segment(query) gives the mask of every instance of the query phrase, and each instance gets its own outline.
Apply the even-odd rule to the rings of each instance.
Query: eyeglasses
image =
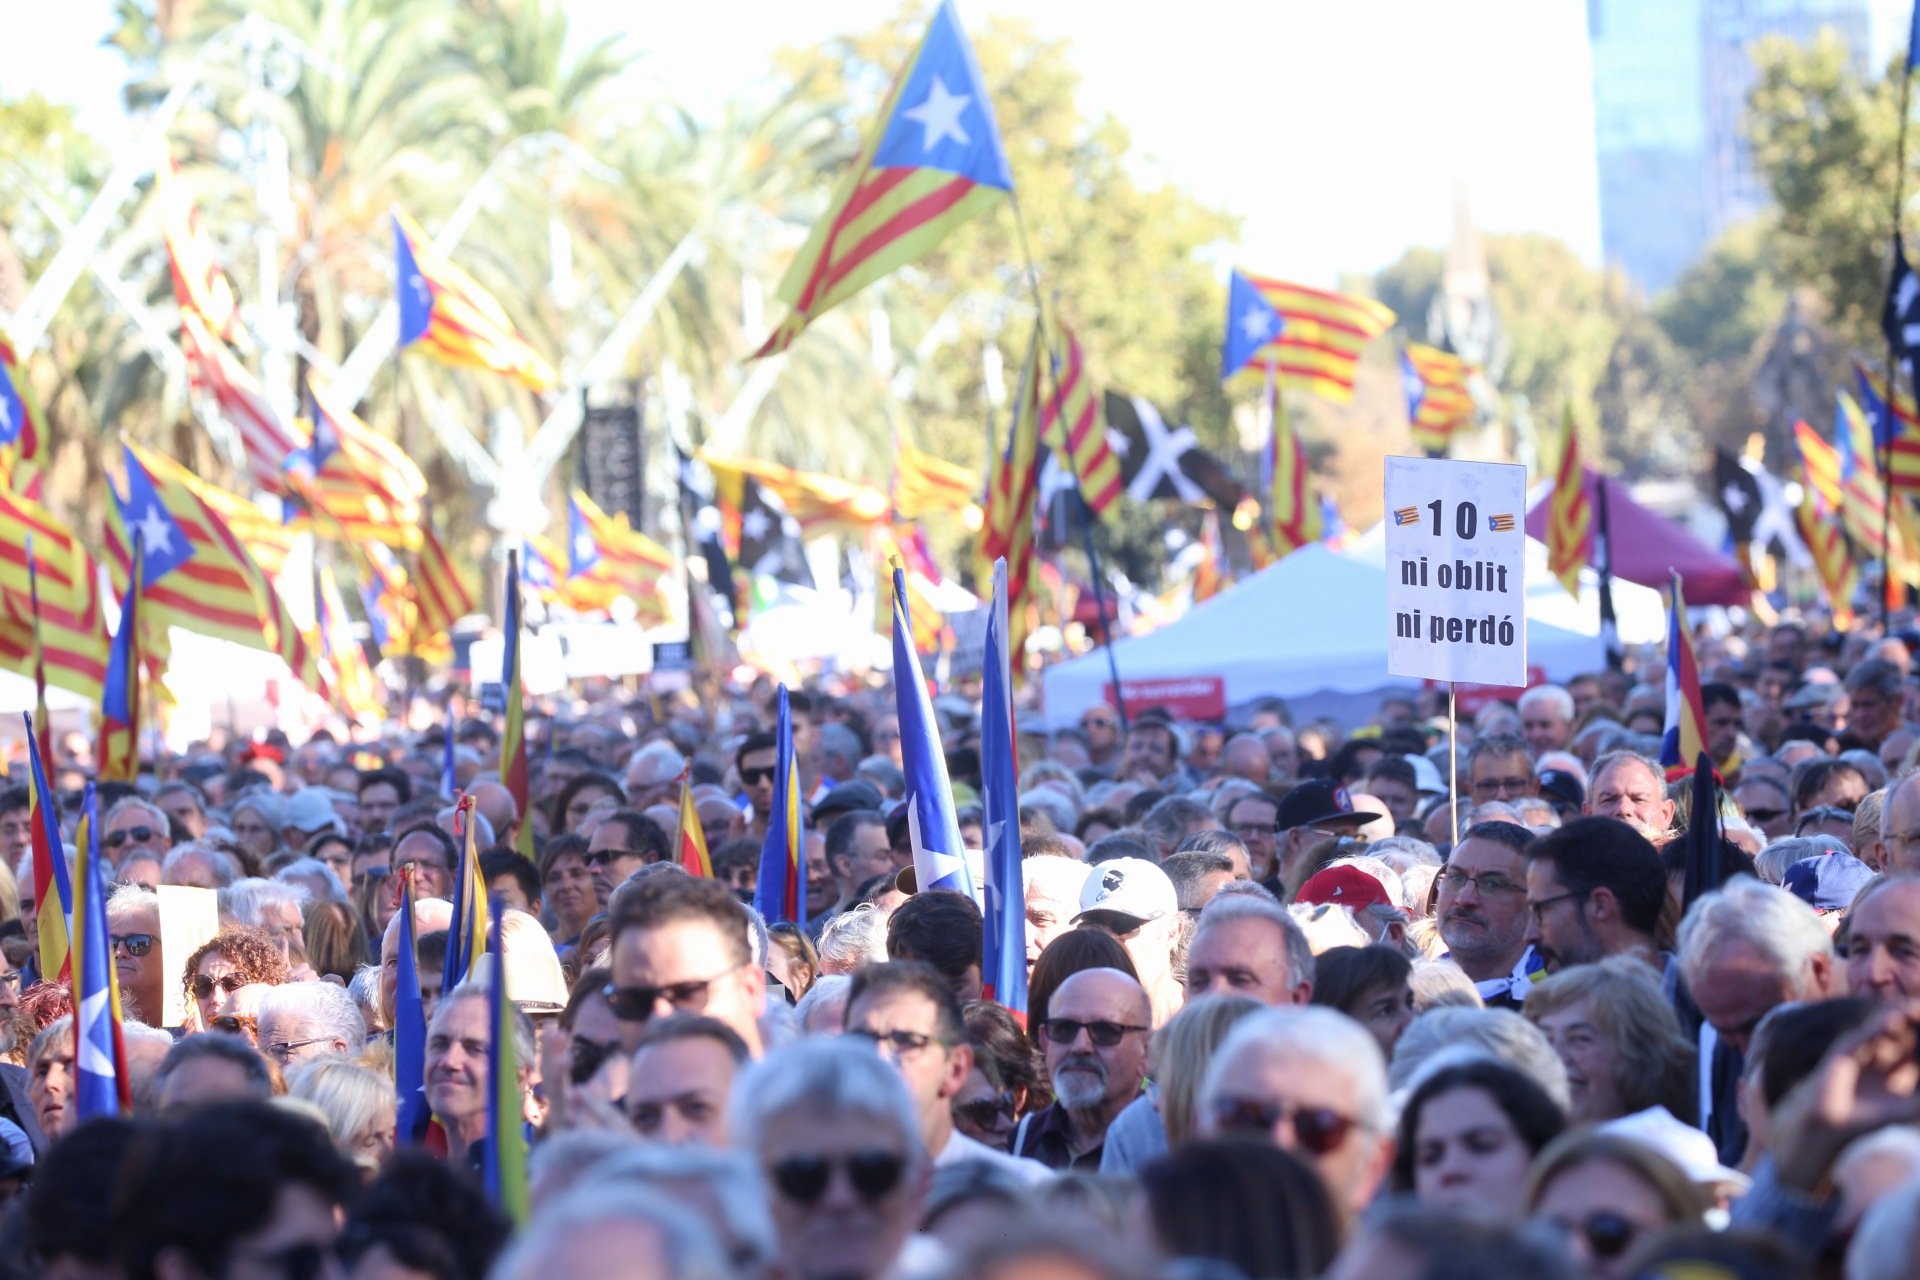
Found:
[[[155,935],[148,933],[139,933],[124,935],[110,935],[110,947],[117,953],[123,946],[128,956],[134,958],[143,958],[150,953],[156,941]]]
[[[655,987],[620,987],[608,983],[602,993],[615,1017],[621,1021],[644,1022],[651,1018],[659,1002],[664,1000],[678,1010],[698,1012],[705,1008],[712,984],[736,971],[740,966],[735,967],[709,979],[683,982]]]
[[[196,999],[204,1000],[211,997],[216,988],[225,993],[230,994],[247,984],[247,978],[239,974],[228,974],[216,979],[205,975],[197,975],[191,980],[190,989]]]
[[[644,851],[629,849],[611,849],[590,852],[580,855],[583,863],[590,868],[611,865],[615,860],[626,857],[645,857]]]
[[[772,766],[757,768],[741,768],[739,771],[742,783],[746,786],[751,787],[772,779],[776,776],[776,769]]]
[[[1358,845],[1364,845],[1368,843],[1369,837],[1349,829],[1335,829],[1313,826],[1309,826],[1304,829],[1315,835],[1337,839]]]
[[[793,1156],[774,1163],[769,1170],[772,1181],[782,1196],[798,1205],[810,1206],[819,1202],[828,1190],[835,1169],[843,1169],[853,1189],[862,1200],[872,1203],[886,1197],[900,1185],[907,1161],[901,1154],[885,1151],[865,1151],[839,1157]]]
[[[1244,840],[1251,838],[1270,837],[1276,834],[1279,829],[1275,823],[1251,825],[1236,825],[1229,827],[1230,833],[1240,837]]]
[[[1523,792],[1534,783],[1533,777],[1480,778],[1471,782],[1474,795],[1488,797],[1502,794]]]
[[[143,844],[151,840],[159,833],[147,826],[136,826],[111,833],[103,837],[101,842],[107,849],[117,849],[131,842]]]
[[[1483,897],[1524,893],[1524,886],[1499,873],[1485,873],[1475,876],[1453,868],[1442,872],[1436,880],[1450,891],[1457,894],[1471,883]]]
[[[333,1037],[324,1036],[289,1042],[271,1042],[261,1047],[263,1051],[277,1061],[284,1063],[288,1061],[295,1050],[314,1044],[330,1041]]]
[[[1547,908],[1558,902],[1571,899],[1584,899],[1590,894],[1591,890],[1571,891],[1555,895],[1536,901],[1530,901],[1527,905],[1536,926],[1541,923]]]
[[[1603,1209],[1574,1224],[1566,1224],[1570,1233],[1576,1232],[1582,1236],[1591,1252],[1598,1258],[1609,1259],[1617,1257],[1626,1251],[1639,1234],[1639,1228],[1621,1215]]]
[[[217,1016],[210,1020],[209,1026],[211,1030],[233,1034],[244,1035],[250,1039],[257,1036],[257,1020],[256,1015],[225,1015]]]
[[[1288,1119],[1299,1146],[1313,1155],[1326,1155],[1342,1146],[1356,1126],[1356,1121],[1327,1107],[1296,1107],[1247,1098],[1221,1098],[1212,1107],[1215,1128],[1221,1132],[1269,1135],[1282,1119]]]
[[[870,1041],[877,1048],[884,1045],[898,1056],[917,1053],[936,1043],[946,1046],[948,1042],[931,1035],[903,1030],[881,1032],[865,1028],[847,1028],[845,1035]]]
[[[1058,1045],[1071,1045],[1084,1029],[1087,1033],[1090,1041],[1095,1047],[1108,1048],[1119,1044],[1126,1034],[1149,1031],[1150,1027],[1122,1024],[1105,1020],[1086,1022],[1063,1018],[1050,1018],[1043,1022],[1040,1029],[1049,1040]]]
[[[954,1104],[951,1108],[953,1116],[978,1128],[985,1129],[992,1127],[997,1121],[1012,1121],[1015,1110],[1015,1099],[1009,1091],[999,1094]]]

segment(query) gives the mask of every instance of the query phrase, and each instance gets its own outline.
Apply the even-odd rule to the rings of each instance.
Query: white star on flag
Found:
[[[595,553],[596,548],[593,539],[589,533],[582,531],[575,540],[574,545],[576,558],[583,560],[591,558]]]
[[[961,115],[971,100],[971,94],[950,94],[940,76],[936,73],[927,98],[920,104],[903,112],[903,117],[924,127],[923,149],[929,151],[949,136],[963,145],[970,145],[970,138],[960,124]]]
[[[144,540],[146,559],[150,562],[172,553],[173,525],[156,505],[150,505],[135,523]]]
[[[407,286],[419,305],[423,307],[431,306],[432,294],[421,273],[416,272],[408,275]]]
[[[964,868],[965,863],[962,857],[926,846],[921,831],[917,795],[909,794],[906,798],[910,840],[910,847],[914,851],[916,867],[920,866],[922,855],[927,859],[925,864],[932,874],[921,879],[919,887],[923,890],[932,888]]]
[[[12,436],[14,426],[12,396],[0,394],[0,436]]]
[[[1257,307],[1251,307],[1241,316],[1240,323],[1244,334],[1249,340],[1264,341],[1272,335],[1273,315],[1271,311]]]
[[[1424,380],[1417,371],[1411,368],[1403,369],[1403,391],[1410,398],[1417,398],[1423,395],[1425,388]]]
[[[742,522],[742,529],[745,536],[757,541],[765,537],[770,527],[769,517],[764,510],[757,508],[744,515]]]
[[[96,1034],[109,1015],[107,991],[101,990],[89,994],[81,1004],[79,1033],[75,1036],[79,1069],[91,1075],[113,1075],[113,1065],[111,1057],[100,1044]]]

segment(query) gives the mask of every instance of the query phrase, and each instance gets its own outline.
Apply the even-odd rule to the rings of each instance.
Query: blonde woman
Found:
[[[1212,1056],[1235,1022],[1263,1007],[1258,1001],[1243,996],[1218,996],[1192,1001],[1154,1035],[1150,1049],[1150,1068],[1153,1085],[1118,1116],[1108,1132],[1101,1163],[1101,1174],[1130,1174],[1188,1140],[1194,1133],[1195,1100]]]
[[[394,1149],[396,1134],[396,1101],[391,1080],[381,1073],[340,1058],[323,1058],[296,1067],[288,1076],[288,1096],[316,1107],[323,1114],[337,1150],[358,1165],[369,1179],[376,1174]]]

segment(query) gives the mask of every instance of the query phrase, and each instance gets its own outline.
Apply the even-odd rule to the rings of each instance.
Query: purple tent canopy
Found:
[[[1594,485],[1604,483],[1613,548],[1613,572],[1619,578],[1658,589],[1669,586],[1671,570],[1680,573],[1688,605],[1747,605],[1752,595],[1736,562],[1705,547],[1682,527],[1637,503],[1619,481],[1598,475],[1589,469],[1585,472],[1589,501],[1595,500]],[[1541,498],[1529,509],[1525,526],[1529,535],[1546,542],[1551,487],[1544,487]],[[1597,508],[1592,518],[1597,536],[1599,519]]]

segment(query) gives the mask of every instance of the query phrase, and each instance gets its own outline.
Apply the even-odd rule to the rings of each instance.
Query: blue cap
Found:
[[[1783,878],[1783,886],[1819,911],[1843,910],[1849,907],[1857,894],[1875,875],[1871,868],[1851,854],[1830,852],[1797,861],[1788,867]]]

